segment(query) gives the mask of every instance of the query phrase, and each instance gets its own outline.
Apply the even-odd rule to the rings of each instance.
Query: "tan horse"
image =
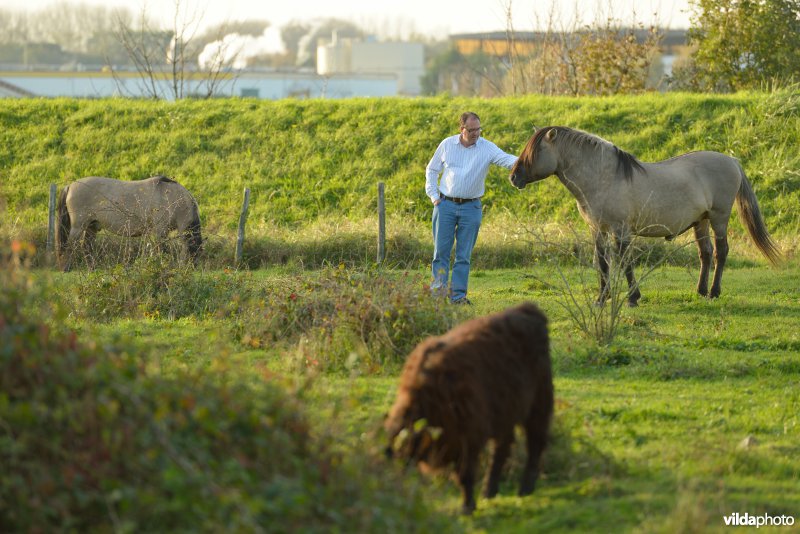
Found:
[[[721,279],[728,252],[727,227],[735,199],[740,218],[759,250],[775,265],[780,259],[780,253],[765,227],[754,192],[738,160],[720,153],[709,151],[692,152],[655,163],[644,163],[605,140],[585,132],[559,126],[538,129],[528,142],[510,174],[511,183],[519,189],[554,174],[576,198],[580,214],[591,228],[595,242],[595,257],[600,268],[600,290],[598,304],[607,298],[608,274],[607,237],[612,234],[616,242],[616,253],[622,256],[629,245],[632,236],[663,237],[670,240],[690,229],[694,230],[699,252],[701,267],[697,290],[700,295],[715,298],[721,294]],[[633,274],[633,265],[628,263],[625,270],[629,287],[628,305],[637,306],[640,293]],[[713,252],[715,256],[715,269],[710,294],[708,290],[708,276]],[[713,230],[715,241],[712,249],[709,228]]]
[[[132,237],[153,234],[163,240],[170,231],[176,230],[182,235],[191,258],[194,262],[202,246],[201,228],[197,203],[185,188],[173,180],[163,176],[156,176],[139,181],[123,181],[102,177],[88,177],[80,179],[66,186],[60,194],[58,204],[59,230],[57,236],[57,256],[62,259],[64,272],[70,269],[76,245],[82,238],[84,251],[91,255],[93,242],[97,232],[104,229],[121,236]]]

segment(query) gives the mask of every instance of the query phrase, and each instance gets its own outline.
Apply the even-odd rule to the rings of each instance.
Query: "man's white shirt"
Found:
[[[485,181],[490,165],[493,164],[510,169],[518,158],[503,151],[493,143],[481,137],[475,144],[469,147],[462,146],[459,134],[443,139],[426,168],[426,194],[433,201],[439,199],[440,193],[451,197],[472,199],[482,197],[485,191]]]

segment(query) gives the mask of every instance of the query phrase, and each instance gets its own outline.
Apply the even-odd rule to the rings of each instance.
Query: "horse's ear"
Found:
[[[550,129],[546,134],[545,136],[547,140],[551,142],[555,139],[557,134],[557,130],[555,129]]]

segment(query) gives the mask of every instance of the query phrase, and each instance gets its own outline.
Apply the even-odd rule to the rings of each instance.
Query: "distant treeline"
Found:
[[[197,68],[200,56],[208,45],[222,42],[223,38],[232,34],[242,37],[260,38],[272,24],[266,20],[229,21],[199,28],[204,21],[201,9],[193,11],[179,1],[175,5],[175,19],[165,23],[154,20],[148,11],[134,12],[125,8],[59,2],[31,12],[0,8],[0,65],[8,66],[86,68],[137,66],[142,49],[158,50],[147,59],[155,64],[168,62],[168,54],[176,37],[180,40],[186,68]],[[294,21],[280,27],[279,32],[284,49],[245,53],[249,67],[306,67],[315,65],[316,45],[319,38],[329,38],[334,29],[339,37],[362,37],[369,32],[349,21],[334,19]],[[234,52],[227,49],[227,55],[237,55],[245,51]],[[244,46],[240,44],[220,46]]]

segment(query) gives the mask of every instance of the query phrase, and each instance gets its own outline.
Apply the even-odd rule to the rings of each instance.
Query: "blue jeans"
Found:
[[[455,262],[452,268],[452,276],[449,294],[452,302],[466,297],[470,267],[470,257],[477,238],[482,218],[482,205],[479,199],[460,204],[443,199],[433,210],[432,223],[434,246],[434,253],[432,265],[433,281],[430,288],[433,293],[443,295],[447,294],[451,252],[455,240]]]

